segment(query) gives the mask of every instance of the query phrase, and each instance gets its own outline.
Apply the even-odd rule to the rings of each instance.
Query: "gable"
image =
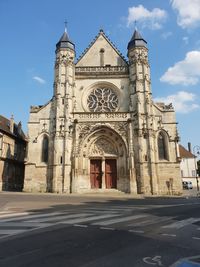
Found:
[[[77,67],[88,66],[104,66],[108,65],[113,66],[126,66],[127,64],[126,60],[123,57],[117,49],[115,48],[102,31],[101,30],[99,34],[96,38],[86,51],[80,58],[76,64]]]
[[[179,150],[181,159],[182,158],[195,158],[195,155],[194,155],[189,151],[183,147],[183,146],[179,144]]]

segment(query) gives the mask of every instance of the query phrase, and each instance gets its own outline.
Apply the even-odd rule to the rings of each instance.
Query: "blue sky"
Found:
[[[200,95],[199,91],[200,81],[200,0],[147,0],[139,1],[135,0],[129,1],[103,0],[99,1],[91,0],[77,0],[73,1],[65,0],[0,0],[0,92],[0,114],[10,118],[13,113],[16,122],[22,121],[23,127],[26,133],[30,106],[45,104],[53,95],[53,85],[55,50],[55,46],[64,31],[64,21],[68,20],[68,32],[76,47],[77,58],[98,33],[101,27],[106,34],[122,53],[125,57],[127,53],[127,45],[134,31],[134,21],[137,20],[137,28],[148,43],[152,85],[153,98],[158,101],[172,102],[176,109],[176,116],[182,144],[186,146],[189,140],[194,145],[200,145],[199,133],[200,129],[199,117],[200,113]]]

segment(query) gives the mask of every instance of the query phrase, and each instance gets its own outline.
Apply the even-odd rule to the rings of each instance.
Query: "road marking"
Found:
[[[179,229],[195,222],[196,222],[200,221],[200,218],[189,218],[184,220],[178,221],[168,225],[162,226],[162,228],[172,228]]]
[[[100,227],[100,229],[105,230],[115,230],[115,228],[105,227]]]
[[[150,215],[148,219],[147,217],[147,220],[144,220],[137,222],[134,223],[134,222],[128,225],[129,226],[139,227],[142,226],[146,226],[158,223],[162,223],[161,222],[173,219],[173,217],[161,217]]]
[[[24,219],[26,220],[37,217],[37,218],[51,216],[57,215],[62,213],[58,212],[52,212],[54,213],[39,214],[35,214],[27,216],[23,216],[19,217],[16,218],[14,214],[13,217],[8,219],[4,219],[0,221],[3,222],[18,221]],[[26,213],[29,214],[31,213]]]
[[[132,229],[128,230],[129,232],[138,233],[144,233],[144,231],[140,230],[133,230]]]
[[[0,221],[0,225],[1,229],[3,227],[42,227],[40,226],[44,227],[47,227],[51,225],[52,224],[46,223],[31,222],[27,222],[24,221],[20,222],[7,222],[1,223]]]
[[[11,211],[5,211],[7,210],[3,211],[0,211],[0,214],[6,214],[11,213]],[[0,216],[1,218],[1,215]]]
[[[27,231],[26,229],[3,229],[5,230],[0,230],[0,234],[8,235],[12,235],[20,233]]]
[[[40,219],[36,218],[38,217],[31,219],[33,220],[28,220],[28,222],[39,222],[39,223],[43,222],[47,222],[59,220],[75,218],[80,217],[78,218],[83,217],[90,215],[92,214],[88,213],[83,213],[81,214],[72,214],[68,215],[60,214],[59,216],[49,217],[44,218]]]
[[[200,237],[191,237],[196,240],[200,240]]]
[[[108,220],[106,221],[93,223],[92,225],[108,225],[116,223],[124,222],[129,221],[135,219],[142,218],[148,216],[147,214],[141,214],[137,215],[134,215],[121,218],[119,218]]]
[[[161,259],[161,256],[155,256],[153,257],[147,257],[143,258],[143,262],[144,262],[149,265],[163,266]]]
[[[80,218],[72,220],[63,221],[60,223],[69,224],[74,224],[79,223],[92,221],[100,219],[104,219],[106,218],[118,216],[119,215],[110,214],[106,214],[108,215],[101,215],[93,216],[81,219]]]
[[[72,225],[76,227],[86,228],[89,226],[86,225],[76,224]]]
[[[92,211],[91,212],[106,213],[107,212],[116,214],[118,211],[113,211],[109,209],[104,208],[106,209],[102,209],[88,208],[83,208],[84,211],[90,211],[88,212]]]
[[[176,234],[175,234],[161,233],[163,234],[160,235],[172,237],[176,237]]]
[[[27,212],[26,212],[23,212],[19,213],[9,213],[0,215],[0,218],[6,218],[15,217],[27,215],[31,214]],[[1,221],[3,221],[2,219]]]

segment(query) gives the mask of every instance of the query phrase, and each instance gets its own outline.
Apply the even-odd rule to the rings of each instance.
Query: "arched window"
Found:
[[[166,141],[163,133],[161,131],[158,136],[158,155],[160,160],[165,160],[163,159],[167,160],[168,159],[167,154]]]
[[[104,66],[104,54],[105,50],[103,49],[104,48],[100,49],[100,66]]]
[[[47,136],[46,135],[43,137],[42,144],[42,148],[41,161],[45,163],[49,162],[48,161],[48,147],[49,141]]]

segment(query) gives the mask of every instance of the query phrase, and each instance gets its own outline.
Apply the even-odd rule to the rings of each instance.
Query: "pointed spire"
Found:
[[[99,33],[103,33],[104,35],[104,31],[103,28],[100,28]]]
[[[64,22],[65,26],[64,32],[59,41],[56,45],[56,49],[63,48],[69,48],[73,50],[75,50],[75,46],[74,44],[69,38],[67,31],[67,21]]]
[[[129,43],[128,44],[128,49],[130,49],[134,47],[147,47],[147,42],[146,42],[138,31],[136,27],[136,23],[135,25],[135,30],[133,35]]]
[[[137,32],[137,20],[134,21],[135,25],[135,29]]]
[[[67,32],[67,21],[65,19],[64,25],[65,23],[65,27],[64,32],[68,33]]]

